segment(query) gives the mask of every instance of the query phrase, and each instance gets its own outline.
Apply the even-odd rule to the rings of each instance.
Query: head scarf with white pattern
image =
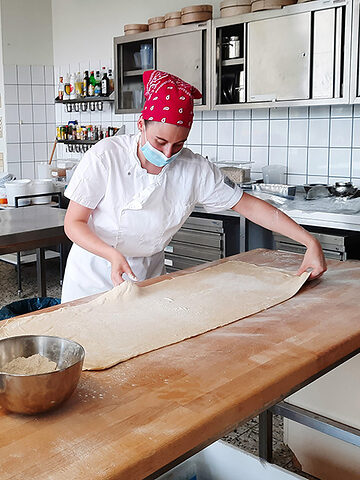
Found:
[[[173,75],[159,70],[150,70],[143,73],[144,93],[146,100],[142,112],[142,117],[146,120],[150,120],[191,128],[193,120],[193,100],[201,98],[201,94],[195,87]]]

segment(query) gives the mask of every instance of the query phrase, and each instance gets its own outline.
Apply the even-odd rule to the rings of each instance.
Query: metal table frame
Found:
[[[37,284],[39,293],[42,297],[46,297],[46,289],[45,248],[36,249],[36,260],[37,280]],[[15,208],[25,207],[28,205],[19,205],[19,200],[24,199],[29,199],[41,197],[55,196],[58,200],[58,204],[57,207],[60,208],[61,204],[61,192],[51,192],[38,194],[14,196]],[[18,295],[21,296],[22,292],[21,265],[21,251],[16,251],[17,259],[17,263],[16,268],[18,288]],[[60,266],[60,285],[62,285],[63,276],[65,267],[64,256],[64,249],[63,244],[59,244]]]
[[[66,236],[62,227],[58,226],[53,229],[54,230],[51,235],[41,236],[38,238],[33,238],[26,240],[23,239],[20,232],[13,235],[14,239],[12,244],[2,246],[0,241],[0,254],[11,253],[35,249],[36,253],[37,284],[39,296],[46,297],[46,278],[45,255],[45,249],[56,244],[60,245],[60,276],[64,272],[66,257],[66,247],[69,241]],[[35,196],[44,196],[42,194]],[[24,196],[24,198],[28,198],[28,196]],[[48,196],[50,194],[44,194]],[[19,210],[15,208],[14,210]]]
[[[259,457],[269,462],[273,461],[273,440],[272,436],[273,430],[273,415],[276,414],[318,431],[356,446],[360,446],[360,430],[350,426],[288,403],[285,401],[280,401],[259,414]],[[360,353],[360,347],[353,352],[332,365],[324,369],[286,394],[286,397],[298,391],[352,358]]]

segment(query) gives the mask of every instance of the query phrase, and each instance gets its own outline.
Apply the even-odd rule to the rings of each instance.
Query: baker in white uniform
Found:
[[[65,220],[65,233],[74,242],[68,257],[63,284],[62,297],[63,302],[106,291],[128,278],[142,280],[164,274],[164,249],[185,221],[197,204],[203,206],[206,212],[217,212],[231,208],[255,223],[287,236],[305,245],[307,250],[298,273],[312,268],[311,279],[321,275],[327,268],[320,245],[309,233],[280,211],[266,203],[245,193],[222,174],[219,169],[205,158],[184,147],[192,124],[193,116],[193,99],[202,97],[198,90],[175,76],[160,71],[153,70],[144,73],[145,95],[146,99],[142,113],[138,121],[139,134],[115,136],[101,140],[84,155],[65,192],[70,201]]]

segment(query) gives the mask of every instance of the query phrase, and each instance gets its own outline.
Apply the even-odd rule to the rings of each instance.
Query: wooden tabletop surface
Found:
[[[43,206],[33,206],[4,210],[0,210],[0,254],[9,253],[28,248],[34,248],[37,246],[48,246],[52,242],[56,243],[66,240],[64,229],[64,218],[67,210],[41,205]]]
[[[8,414],[0,409],[0,480],[35,478],[39,480],[142,479],[178,458],[197,451],[220,437],[259,412],[279,401],[309,378],[358,349],[360,345],[360,262],[343,262],[331,261],[328,271],[322,279],[307,283],[295,297],[268,310],[199,336],[138,357],[103,372],[84,372],[74,395],[63,407],[51,413],[30,417]],[[267,265],[293,270],[298,268],[301,257],[295,254],[258,250],[238,255],[231,258],[262,265]]]

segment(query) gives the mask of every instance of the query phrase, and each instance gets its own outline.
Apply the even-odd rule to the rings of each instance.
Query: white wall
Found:
[[[3,154],[3,160],[6,156],[6,151],[5,134],[6,128],[5,130],[4,105],[5,100],[4,97],[4,84],[3,65],[2,42],[2,38],[0,35],[0,117],[2,121],[3,129],[3,136],[0,140],[0,154]],[[5,169],[4,163],[4,159],[2,162],[0,159],[0,172]],[[1,8],[0,10],[0,26],[1,24]]]
[[[52,65],[54,61],[53,54],[52,13],[52,5],[50,0],[1,0],[1,30],[3,46],[3,63],[12,65],[16,64],[21,65]],[[67,4],[72,4],[72,2],[59,2],[65,12]]]
[[[113,55],[113,37],[124,35],[123,28],[126,23],[147,23],[148,18],[165,14],[165,13],[178,10],[185,6],[201,3],[193,0],[107,0],[103,2],[96,0],[80,0],[69,2],[62,0],[52,0],[54,59],[54,65],[62,65],[80,62],[96,62],[100,59],[111,59]],[[204,3],[214,5],[214,18],[219,17],[219,11],[220,0],[208,0]]]

